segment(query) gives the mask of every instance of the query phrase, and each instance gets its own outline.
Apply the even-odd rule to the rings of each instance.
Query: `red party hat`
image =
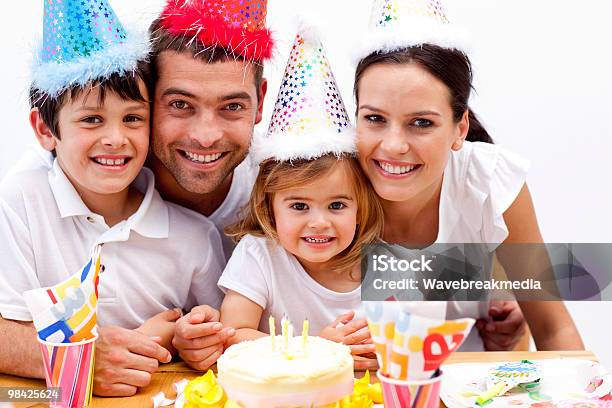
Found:
[[[161,24],[171,35],[193,37],[203,45],[213,47],[217,46],[225,48],[235,55],[239,55],[248,60],[262,61],[271,58],[274,42],[269,29],[265,27],[267,8],[267,0],[170,0],[161,14]]]

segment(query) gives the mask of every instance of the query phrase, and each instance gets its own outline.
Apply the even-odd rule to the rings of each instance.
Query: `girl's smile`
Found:
[[[319,271],[326,267],[333,258],[349,247],[355,236],[357,220],[357,205],[351,182],[344,165],[339,164],[334,166],[325,177],[318,178],[306,185],[282,190],[275,194],[272,202],[277,234],[281,245],[295,256],[308,272]]]

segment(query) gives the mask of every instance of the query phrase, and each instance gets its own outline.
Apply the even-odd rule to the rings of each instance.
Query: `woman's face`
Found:
[[[359,83],[359,98],[357,121],[359,161],[377,193],[385,201],[403,201],[425,197],[436,191],[441,184],[443,174],[451,149],[459,151],[467,133],[468,127],[467,111],[459,123],[455,122],[451,106],[450,92],[446,85],[419,65],[412,64],[375,64],[366,69]]]

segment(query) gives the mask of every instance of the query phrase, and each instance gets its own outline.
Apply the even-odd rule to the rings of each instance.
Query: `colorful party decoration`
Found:
[[[355,130],[351,123],[337,85],[323,46],[316,33],[312,28],[302,27],[296,37],[288,61],[272,116],[267,135],[254,135],[250,153],[256,164],[268,159],[274,159],[278,161],[289,161],[302,159],[311,160],[326,154],[334,154],[338,156],[345,153],[353,154],[355,150]]]
[[[89,260],[81,270],[64,281],[54,286],[26,291],[23,295],[31,315],[40,340],[55,343],[74,343],[95,338],[97,334],[96,322],[98,295],[98,287],[100,268],[100,256],[101,246],[97,245],[93,250]]]
[[[274,41],[270,30],[265,27],[267,10],[267,0],[170,0],[161,14],[161,24],[170,34],[196,40],[204,46],[221,47],[248,60],[263,61],[272,57]]]
[[[355,55],[356,59],[360,60],[369,55],[376,52],[388,52],[404,48],[426,44],[432,44],[447,48],[452,48],[466,51],[469,43],[464,32],[450,22],[441,0],[373,0],[369,29],[359,40],[355,46],[356,50]]]
[[[42,353],[47,388],[61,388],[61,400],[50,404],[51,407],[72,408],[80,408],[89,405],[92,399],[95,345],[96,337],[88,340],[76,343],[51,343],[39,341],[40,348]]]
[[[440,366],[452,353],[458,349],[469,333],[476,320],[468,318],[448,321],[417,315],[404,309],[401,302],[365,302],[365,309],[372,338],[375,344],[377,357],[383,374],[394,379],[416,381],[429,379],[433,376]]]
[[[92,81],[108,78],[115,73],[123,74],[135,71],[139,61],[146,59],[149,51],[149,43],[146,34],[133,34],[126,31],[107,0],[44,0],[43,41],[32,70],[33,86],[54,98],[72,86],[83,86]]]

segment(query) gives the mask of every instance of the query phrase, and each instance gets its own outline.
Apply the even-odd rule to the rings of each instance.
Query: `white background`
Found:
[[[470,103],[496,141],[528,158],[532,164],[528,181],[535,203],[541,229],[547,242],[612,242],[612,170],[612,46],[612,2],[591,0],[564,2],[549,0],[448,0],[446,6],[449,19],[470,31],[473,44],[471,57],[475,72],[475,93]],[[352,95],[353,69],[350,64],[350,41],[358,31],[364,29],[369,19],[370,0],[269,0],[268,21],[276,30],[280,45],[275,60],[266,70],[270,85],[262,129],[266,126],[295,30],[296,14],[307,14],[325,34],[325,45],[349,112],[355,112]],[[35,142],[27,121],[27,97],[29,64],[36,41],[42,34],[42,0],[24,0],[5,2],[0,33],[3,43],[0,70],[0,120],[3,144],[0,150],[0,178],[11,167],[28,144]],[[612,303],[568,303],[588,349],[592,350],[612,369],[612,353],[609,343]],[[163,6],[163,0],[110,0],[121,20],[145,28]]]

